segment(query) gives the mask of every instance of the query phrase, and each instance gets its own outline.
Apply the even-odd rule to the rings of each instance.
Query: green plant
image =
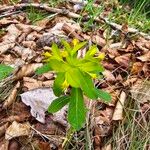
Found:
[[[38,21],[44,19],[47,15],[47,13],[40,11],[31,6],[30,7],[26,9],[28,19],[30,20],[32,24],[34,24]]]
[[[5,78],[10,75],[13,71],[13,68],[9,66],[2,64],[0,64],[0,80],[1,80]]]
[[[104,7],[102,3],[97,7],[94,6],[94,0],[88,0],[86,5],[84,7],[81,13],[81,17],[80,19],[79,17],[79,22],[82,23],[81,21],[84,17],[83,15],[82,17],[82,13],[87,13],[87,14],[89,18],[85,24],[84,25],[84,30],[86,31],[91,27],[94,25],[94,19],[98,17],[104,10]]]
[[[102,53],[96,56],[95,56],[98,52],[98,47],[97,49],[96,45],[91,46],[83,58],[78,57],[78,50],[85,48],[86,42],[80,42],[76,39],[74,39],[71,44],[70,44],[62,39],[62,46],[60,50],[57,45],[58,44],[53,43],[51,50],[51,52],[47,52],[44,54],[46,58],[45,61],[46,62],[42,67],[37,69],[37,74],[41,74],[48,71],[52,70],[56,72],[57,78],[56,76],[53,87],[54,94],[59,97],[58,98],[52,102],[48,109],[49,114],[50,113],[54,113],[61,109],[64,106],[69,103],[68,112],[68,120],[71,125],[72,129],[79,130],[82,126],[85,121],[87,109],[84,104],[84,100],[83,95],[85,95],[90,99],[96,99],[100,98],[107,102],[111,100],[111,96],[107,93],[106,92],[101,90],[94,87],[93,79],[101,77],[99,76],[100,72],[104,71],[104,69],[100,62],[104,57],[104,54]]]

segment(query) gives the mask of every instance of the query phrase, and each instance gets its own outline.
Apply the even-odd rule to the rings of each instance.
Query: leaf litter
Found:
[[[104,78],[95,82],[96,86],[110,93],[112,97],[112,102],[106,104],[99,100],[93,103],[90,109],[90,118],[88,121],[90,125],[91,135],[90,135],[93,140],[92,144],[95,149],[112,149],[112,143],[103,141],[111,137],[114,123],[125,120],[125,111],[127,111],[126,103],[130,103],[130,99],[134,99],[139,105],[139,111],[143,111],[141,113],[136,119],[140,122],[142,118],[148,125],[149,121],[147,118],[150,108],[149,90],[150,66],[150,41],[147,35],[141,33],[134,39],[129,37],[126,39],[127,33],[135,33],[138,31],[126,26],[108,22],[103,16],[94,20],[103,26],[106,23],[112,27],[110,36],[108,39],[105,28],[98,28],[85,32],[83,27],[88,18],[86,12],[81,11],[83,7],[82,2],[75,1],[71,1],[65,5],[66,11],[62,11],[62,7],[51,9],[46,4],[42,7],[38,4],[30,4],[34,7],[43,9],[54,14],[49,19],[48,17],[36,22],[33,26],[23,11],[17,14],[13,14],[7,17],[0,19],[0,27],[6,31],[0,36],[0,63],[12,66],[15,70],[13,74],[9,74],[8,77],[0,82],[0,110],[1,114],[0,133],[0,149],[8,150],[15,145],[22,148],[25,144],[30,149],[37,147],[43,149],[61,149],[62,142],[69,127],[66,116],[67,111],[67,107],[52,115],[47,113],[47,109],[50,103],[56,98],[52,90],[52,86],[55,75],[51,72],[42,76],[35,74],[35,70],[42,66],[43,52],[47,51],[45,47],[47,45],[49,50],[51,45],[53,42],[60,44],[61,38],[71,41],[74,37],[82,41],[87,40],[89,47],[92,42],[98,45],[100,51],[105,53],[106,57],[103,63],[106,70],[102,73]],[[76,137],[80,139],[84,139],[84,129],[75,136],[73,136],[70,146],[74,145],[76,149],[80,149],[78,146],[85,148],[85,143],[83,140],[76,142]],[[10,6],[0,7],[0,11],[7,15],[7,10],[14,12],[19,8],[26,7],[26,3],[15,6]],[[77,20],[80,16],[80,11],[86,17],[81,22],[77,22]],[[26,143],[24,140],[24,136],[29,138]],[[9,87],[11,88],[11,92],[5,92]],[[84,49],[80,55],[84,54]],[[14,143],[13,140],[17,138]],[[20,145],[20,141],[23,143]]]

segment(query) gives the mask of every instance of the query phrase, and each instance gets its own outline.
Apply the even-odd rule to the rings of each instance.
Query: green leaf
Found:
[[[53,43],[52,46],[52,51],[53,57],[54,57],[59,60],[62,60],[60,53],[60,51],[57,45],[58,44]]]
[[[98,51],[98,49],[96,45],[92,45],[94,46],[91,46],[89,50],[87,52],[85,56],[85,58],[87,58],[95,55]]]
[[[76,88],[80,87],[80,78],[78,69],[74,68],[71,68],[66,72],[65,77],[66,79],[70,86],[71,84],[71,86]]]
[[[104,91],[99,89],[95,89],[98,95],[98,97],[106,102],[110,102],[111,100],[111,95],[108,93]]]
[[[86,72],[103,72],[104,70],[104,68],[102,67],[103,66],[98,63],[92,62],[83,62],[79,67],[80,69]]]
[[[93,82],[90,76],[91,75],[86,74],[88,73],[84,73],[80,71],[79,70],[80,81],[80,85],[82,90],[84,91],[85,95],[86,95],[90,98],[93,99],[97,99],[98,97],[98,95],[95,91],[94,83]]]
[[[81,89],[77,88],[72,88],[70,100],[68,111],[68,120],[71,125],[74,129],[79,130],[81,129],[85,121],[86,113],[86,109],[84,103],[83,97],[83,93],[82,93]]]
[[[2,64],[0,64],[0,80],[1,80],[7,77],[12,73],[14,69],[12,67]]]
[[[58,73],[53,85],[53,90],[55,95],[58,96],[62,95],[63,92],[62,85],[65,80],[65,73],[59,72],[61,73]]]
[[[51,59],[49,62],[50,65],[53,70],[57,72],[65,72],[70,68],[68,64],[63,61],[60,61],[56,59]]]
[[[68,96],[64,96],[60,97],[54,100],[48,108],[48,112],[50,113],[54,113],[58,111],[63,107],[70,101],[70,97]]]
[[[40,75],[47,72],[52,70],[50,65],[51,64],[47,63],[45,64],[41,67],[37,68],[36,73],[38,75]]]
[[[67,41],[63,40],[62,39],[62,43],[69,54],[70,54],[72,49],[70,45]]]
[[[83,42],[79,43],[76,45],[74,47],[71,53],[72,53],[72,56],[79,50],[84,46],[86,46],[84,45],[88,42]]]

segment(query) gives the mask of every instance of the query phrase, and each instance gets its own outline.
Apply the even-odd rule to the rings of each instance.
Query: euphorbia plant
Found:
[[[98,49],[96,45],[91,46],[83,58],[79,57],[78,56],[78,50],[79,50],[85,47],[86,43],[87,42],[80,42],[76,39],[74,39],[70,44],[66,41],[62,40],[62,44],[61,48],[58,48],[57,44],[53,44],[50,51],[45,53],[44,52],[45,57],[45,61],[46,63],[42,67],[37,70],[37,74],[41,74],[49,71],[52,70],[56,72],[56,77],[54,82],[53,89],[54,93],[58,98],[52,102],[48,109],[48,112],[53,113],[57,112],[58,111],[63,107],[68,104],[68,120],[70,124],[73,129],[78,130],[82,127],[84,122],[85,122],[86,114],[87,110],[84,104],[83,94],[84,95],[86,96],[90,99],[95,100],[99,98],[103,99],[105,101],[109,101],[112,97],[107,93],[99,89],[95,88],[94,84],[93,79],[99,78],[100,74],[104,69],[102,65],[100,63],[104,56],[104,54],[99,54],[98,56]]]

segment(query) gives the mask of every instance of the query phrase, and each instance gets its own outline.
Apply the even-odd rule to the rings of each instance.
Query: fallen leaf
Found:
[[[22,44],[24,47],[29,48],[35,50],[36,46],[36,43],[33,41],[23,41]]]
[[[122,91],[120,95],[120,97],[116,105],[112,119],[113,120],[122,120],[123,118],[123,110],[126,99],[126,93]]]
[[[30,128],[30,124],[28,122],[24,123],[19,123],[15,121],[7,128],[5,135],[5,139],[8,140],[9,140],[16,137],[25,136],[29,136],[31,132]]]
[[[0,126],[0,137],[4,134],[9,125],[8,123],[3,124],[5,125]]]
[[[39,123],[39,122],[35,124],[35,129],[39,131],[40,133],[50,135],[58,135],[56,136],[61,135],[65,135],[65,131],[66,131],[64,127],[58,124],[54,123],[54,122],[51,115],[47,116],[45,120],[45,124]],[[62,141],[62,139],[58,139],[58,142]]]
[[[114,76],[111,71],[107,70],[106,69],[103,73],[103,74],[106,79],[106,81],[111,82],[115,82],[116,80]]]
[[[150,81],[137,80],[137,82],[135,82],[135,83],[131,88],[130,93],[131,91],[132,98],[141,103],[144,103],[150,101]]]
[[[147,62],[148,61],[149,63],[150,59],[150,50],[149,52],[141,56],[137,57],[137,59],[141,60],[143,62]]]
[[[142,71],[143,67],[143,63],[139,62],[134,62],[136,63],[133,63],[131,70],[131,74],[138,74]]]
[[[33,63],[31,64],[23,65],[19,71],[18,71],[14,77],[15,80],[17,80],[21,79],[26,76],[30,76],[34,74],[37,68],[41,67],[43,64],[41,63]]]
[[[52,87],[53,83],[53,80],[43,81],[39,81],[32,78],[26,77],[24,77],[23,80],[23,87],[29,89],[27,90],[32,90],[37,88],[46,87]]]
[[[50,88],[40,88],[38,89],[33,90],[23,93],[22,95],[21,93],[21,98],[23,102],[24,103],[28,106],[32,107],[31,108],[31,112],[30,110],[32,116],[36,118],[39,122],[44,123],[45,123],[45,111],[47,111],[48,107],[55,98],[56,100],[56,96],[54,94],[52,89]]]
[[[131,54],[125,54],[120,56],[119,56],[115,58],[115,61],[120,65],[124,67],[128,68],[129,66]]]
[[[4,101],[3,108],[4,109],[8,108],[9,106],[13,104],[13,102],[15,102],[17,94],[18,89],[20,86],[20,82],[18,82],[13,89],[8,98]]]
[[[17,38],[21,33],[16,27],[14,24],[12,24],[8,26],[7,30],[8,32],[7,33],[3,38],[3,42],[0,43],[0,54],[1,54],[5,53],[8,49],[12,48],[16,45],[15,44]]]

